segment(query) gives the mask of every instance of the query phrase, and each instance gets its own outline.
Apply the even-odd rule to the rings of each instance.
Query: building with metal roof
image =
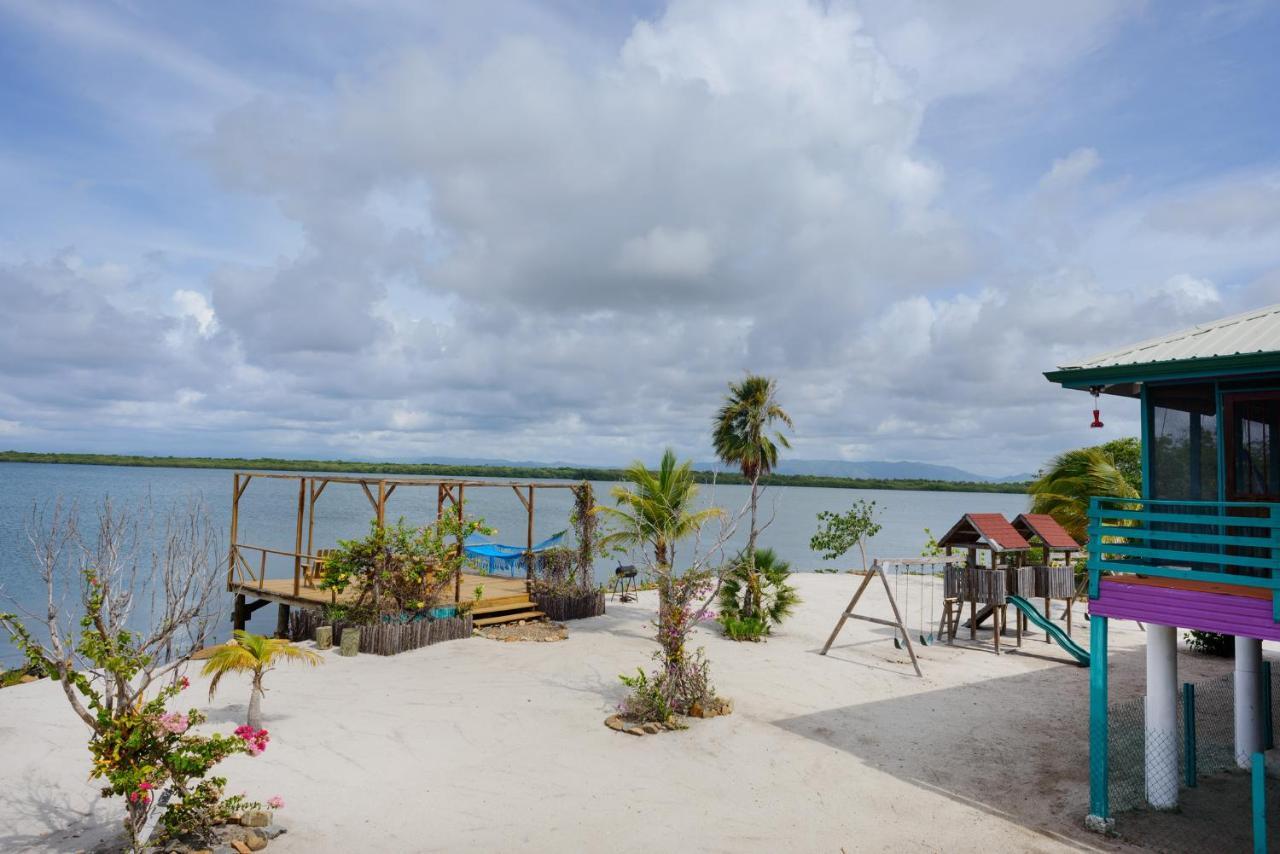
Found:
[[[1197,375],[1243,375],[1274,370],[1280,351],[1280,307],[1278,303],[1108,351],[1046,373],[1048,380],[1072,388],[1096,388],[1107,393],[1138,396],[1138,383],[1148,380],[1181,379]]]

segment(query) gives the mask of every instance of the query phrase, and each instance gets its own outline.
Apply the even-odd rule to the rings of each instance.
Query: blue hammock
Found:
[[[482,562],[488,574],[504,574],[514,576],[519,572],[523,574],[526,553],[531,551],[536,554],[558,545],[566,535],[567,530],[559,532],[529,548],[494,543],[478,534],[471,534],[464,543],[464,550],[467,556]]]

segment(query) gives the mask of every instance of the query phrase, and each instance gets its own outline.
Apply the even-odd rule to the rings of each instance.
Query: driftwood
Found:
[[[441,642],[469,638],[472,633],[472,618],[470,613],[451,618],[420,620],[408,623],[379,623],[359,626],[360,632],[359,652],[364,654],[393,655]],[[351,625],[342,621],[326,621],[321,611],[313,609],[295,610],[290,619],[290,639],[294,641],[313,640],[317,628],[326,625],[333,626],[333,634],[341,638],[344,629]]]
[[[604,591],[593,591],[566,593],[545,593],[536,591],[531,594],[532,600],[536,603],[538,610],[542,611],[550,619],[557,622],[601,616],[606,612]]]

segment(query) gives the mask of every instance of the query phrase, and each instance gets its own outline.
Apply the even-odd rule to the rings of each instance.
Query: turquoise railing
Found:
[[[1219,502],[1093,497],[1090,502],[1088,532],[1089,544],[1089,596],[1096,599],[1101,573],[1128,573],[1270,589],[1274,616],[1280,622],[1280,504],[1257,502]]]

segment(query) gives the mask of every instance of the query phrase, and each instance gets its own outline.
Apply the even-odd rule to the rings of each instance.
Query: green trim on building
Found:
[[[1231,377],[1280,370],[1280,352],[1269,352],[1134,364],[1114,365],[1091,368],[1068,368],[1043,373],[1047,380],[1069,388],[1086,389],[1091,386],[1154,381],[1209,378],[1226,379]]]

